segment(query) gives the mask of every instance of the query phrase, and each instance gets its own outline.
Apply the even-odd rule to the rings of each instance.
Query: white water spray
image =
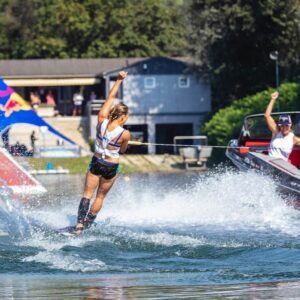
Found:
[[[100,224],[76,239],[71,239],[49,236],[38,230],[25,239],[19,242],[20,246],[31,246],[41,250],[35,255],[27,257],[24,261],[29,262],[34,261],[48,264],[50,268],[55,268],[72,271],[100,271],[112,267],[106,265],[100,260],[95,261],[95,268],[90,264],[94,258],[84,260],[71,253],[65,258],[64,247],[69,246],[84,249],[85,245],[107,243],[116,246],[122,243],[144,248],[147,244],[169,247],[180,245],[184,247],[193,248],[203,245],[218,247],[256,247],[262,244],[267,247],[277,244],[277,240],[272,238],[272,234],[291,237],[300,236],[300,231],[298,221],[300,212],[285,204],[276,192],[274,183],[269,179],[251,172],[245,173],[227,171],[225,172],[196,177],[188,184],[172,184],[167,174],[162,177],[133,177],[128,181],[120,177],[117,183],[109,194],[102,210],[97,219]],[[44,207],[38,209],[26,210],[25,214],[29,219],[33,219],[52,229],[75,224],[78,201],[69,200],[61,207],[52,206],[50,210]],[[269,240],[264,242],[265,234]]]
[[[222,174],[218,173],[203,177],[190,186],[182,188],[177,187],[163,194],[159,193],[159,185],[143,187],[138,194],[135,187],[122,189],[122,195],[107,201],[100,218],[109,218],[114,225],[120,224],[131,226],[169,226],[173,227],[196,226],[218,226],[222,228],[234,228],[238,230],[250,227],[263,230],[270,228],[295,235],[300,234],[298,219],[300,212],[286,205],[276,192],[274,183],[270,179],[251,172],[247,173],[237,173],[230,171]]]

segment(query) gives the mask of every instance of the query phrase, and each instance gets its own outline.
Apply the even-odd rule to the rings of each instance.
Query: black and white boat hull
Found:
[[[257,171],[262,174],[268,176],[272,178],[278,187],[278,189],[281,193],[285,195],[292,196],[291,199],[299,201],[299,207],[300,205],[300,170],[289,162],[279,158],[275,158],[271,157],[266,154],[256,152],[252,151],[246,151],[250,148],[236,147],[233,146],[236,145],[236,140],[232,140],[229,144],[226,153],[226,155],[240,170],[245,171],[252,169]]]

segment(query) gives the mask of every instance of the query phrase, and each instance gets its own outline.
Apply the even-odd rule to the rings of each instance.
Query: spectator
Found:
[[[46,96],[46,99],[47,105],[52,106],[54,106],[54,108],[56,104],[54,95],[52,91],[53,90],[49,90]]]
[[[73,108],[73,116],[76,116],[81,115],[82,104],[84,99],[81,93],[79,92],[78,92],[73,95],[74,110]]]
[[[27,148],[24,144],[20,144],[18,140],[15,145],[11,146],[11,154],[15,156],[26,156],[27,154]]]
[[[2,138],[4,146],[6,149],[9,149],[9,128],[7,128],[2,134]]]
[[[64,146],[64,140],[60,138],[56,140],[56,145],[59,146]]]
[[[90,100],[93,101],[91,100],[96,100],[97,96],[95,92],[93,90],[90,95]]]
[[[30,92],[30,95],[31,105],[34,111],[37,112],[40,104],[41,104],[41,101],[38,93],[36,92]]]
[[[39,88],[38,92],[41,100],[41,103],[46,103],[46,99],[45,90],[44,88]]]
[[[30,136],[32,150],[34,151],[35,146],[35,142],[37,139],[35,135],[35,131],[32,131],[31,135]]]

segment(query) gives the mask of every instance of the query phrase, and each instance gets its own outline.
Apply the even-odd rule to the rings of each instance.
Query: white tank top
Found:
[[[271,157],[284,159],[284,160],[288,161],[288,158],[293,149],[294,143],[293,138],[294,140],[294,133],[290,132],[287,136],[283,136],[281,132],[280,132],[276,134],[276,135],[271,141],[271,142],[269,150],[269,154]]]
[[[119,158],[120,145],[116,144],[122,135],[125,130],[120,126],[117,127],[111,131],[108,131],[107,128],[109,121],[108,119],[104,119],[100,124],[96,134],[95,148],[95,152],[101,154],[103,159],[107,156],[110,157],[115,158]],[[114,149],[107,149],[108,146],[112,146],[116,148]],[[111,142],[115,139],[116,139],[113,143]]]

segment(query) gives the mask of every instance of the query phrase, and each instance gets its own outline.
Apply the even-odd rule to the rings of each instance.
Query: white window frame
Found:
[[[178,79],[178,84],[179,88],[189,88],[190,86],[190,80],[189,76],[179,76]],[[186,84],[182,84],[182,81],[180,80],[184,79],[186,80]]]
[[[145,77],[144,80],[144,87],[148,89],[154,89],[156,86],[156,78],[154,77]],[[149,80],[153,81],[149,84]]]

